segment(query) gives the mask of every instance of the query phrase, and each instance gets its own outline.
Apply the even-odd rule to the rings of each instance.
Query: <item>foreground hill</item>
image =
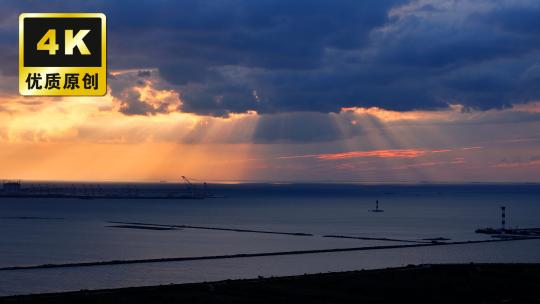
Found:
[[[345,272],[247,280],[232,280],[216,282],[116,289],[22,296],[0,298],[0,303],[162,303],[387,303],[524,303],[540,303],[540,264],[468,264],[464,265],[427,265],[377,270]]]

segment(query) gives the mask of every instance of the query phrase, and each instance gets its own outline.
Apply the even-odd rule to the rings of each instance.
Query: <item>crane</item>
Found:
[[[185,176],[181,176],[182,179],[186,184],[188,188],[188,191],[191,191],[193,197],[195,197],[195,188],[191,181]]]
[[[206,198],[210,196],[208,196],[207,187],[207,183],[205,182],[201,182],[201,184],[194,184],[192,181],[197,179],[191,179],[185,176],[181,176],[181,178],[186,184],[189,192],[190,191],[192,195],[192,197],[202,198]],[[202,190],[198,187],[202,187]]]

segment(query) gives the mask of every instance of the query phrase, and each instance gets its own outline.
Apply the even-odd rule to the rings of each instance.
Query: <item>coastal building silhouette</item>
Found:
[[[4,192],[11,193],[17,193],[21,191],[21,181],[13,182],[5,181],[7,182],[3,182],[3,186],[2,189]]]

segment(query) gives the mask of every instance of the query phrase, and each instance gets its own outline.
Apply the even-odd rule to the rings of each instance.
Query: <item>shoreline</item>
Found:
[[[504,303],[538,302],[540,298],[540,263],[530,264],[471,264],[432,264],[383,269],[325,273],[253,279],[227,280],[223,281],[109,289],[10,296],[0,298],[0,303],[165,303],[177,302],[198,303],[289,303],[294,302],[327,303],[337,303],[359,301],[370,303],[401,302],[406,301],[441,303],[473,302],[478,303]]]

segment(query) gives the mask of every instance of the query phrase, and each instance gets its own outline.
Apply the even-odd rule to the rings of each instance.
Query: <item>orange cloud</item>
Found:
[[[426,162],[410,164],[394,167],[391,169],[397,170],[401,170],[413,168],[429,167],[438,166],[442,166],[455,165],[464,164],[465,162],[464,158],[454,158],[453,160],[449,161],[438,161]]]
[[[436,150],[412,149],[386,149],[384,150],[358,151],[345,152],[341,153],[319,154],[315,154],[295,156],[286,156],[278,158],[280,159],[309,158],[313,158],[327,160],[334,160],[356,158],[416,158],[427,154],[436,153],[444,153],[452,151],[448,149]]]
[[[448,110],[432,111],[422,111],[418,110],[414,111],[396,111],[375,107],[366,108],[362,107],[350,107],[341,109],[341,113],[352,113],[358,116],[370,116],[375,117],[381,121],[387,122],[410,121],[450,121],[458,119],[461,114],[462,116],[462,105],[450,105]]]
[[[355,151],[342,153],[326,154],[321,154],[317,156],[318,159],[333,160],[338,159],[361,158],[365,157],[386,158],[415,158],[424,155],[428,152],[424,150],[412,149],[405,149],[403,150],[384,150],[362,151]]]
[[[516,168],[525,167],[536,166],[540,166],[540,160],[534,160],[530,161],[521,162],[509,163],[500,163],[492,166],[492,167],[497,168]]]
[[[472,146],[470,147],[464,147],[460,149],[464,151],[474,150],[483,149],[483,147],[481,146]]]

